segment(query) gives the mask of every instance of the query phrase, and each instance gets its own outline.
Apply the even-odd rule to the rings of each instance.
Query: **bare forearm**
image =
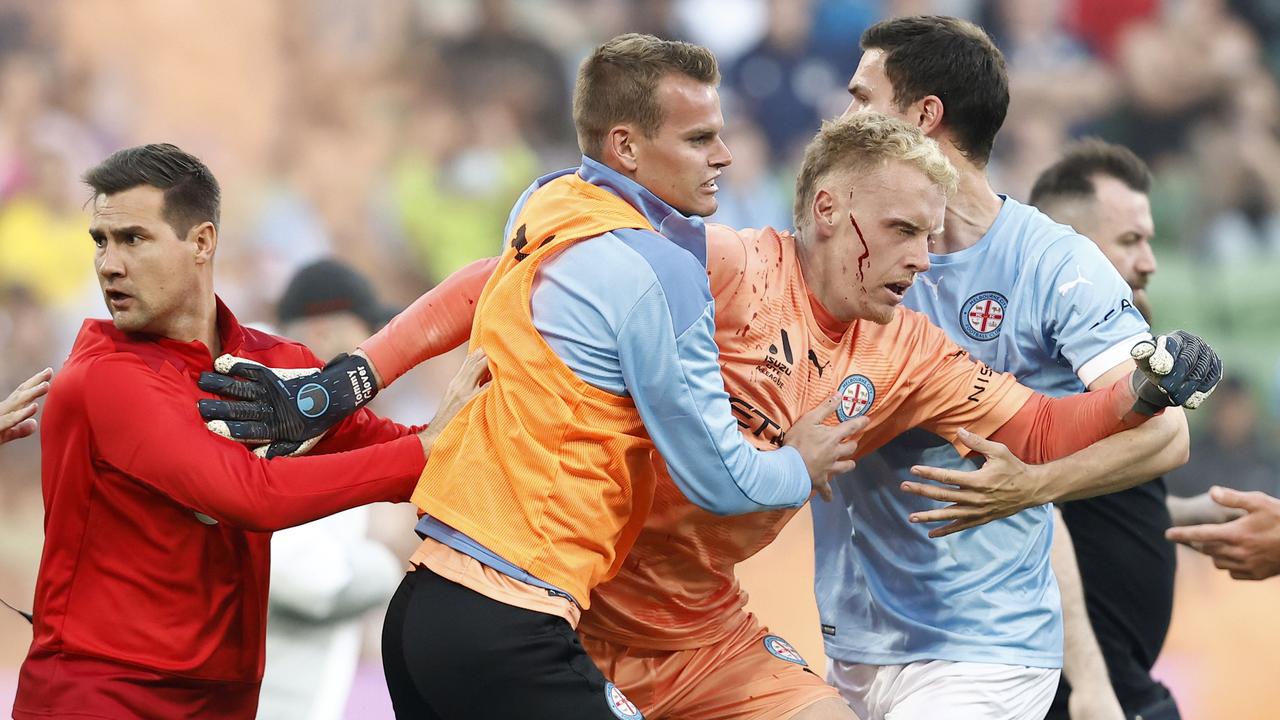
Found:
[[[1152,479],[1184,464],[1190,455],[1185,415],[1180,408],[1171,408],[1138,427],[1105,438],[1067,457],[1046,464],[1041,468],[1050,478],[1045,484],[1047,502],[1063,502],[1120,491]]]
[[[1089,620],[1082,581],[1069,531],[1059,510],[1054,508],[1054,535],[1051,556],[1051,563],[1059,585],[1063,614],[1064,647],[1063,674],[1072,687],[1073,694],[1083,693],[1099,697],[1109,696],[1108,700],[1114,703],[1114,695],[1105,661]]]

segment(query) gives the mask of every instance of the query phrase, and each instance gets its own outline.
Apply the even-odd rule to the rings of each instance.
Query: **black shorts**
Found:
[[[497,602],[421,567],[408,573],[390,602],[383,629],[382,650],[384,669],[396,716],[400,720],[466,720],[519,718],[569,720],[637,720],[643,716],[604,676],[587,654],[573,628],[562,618]]]

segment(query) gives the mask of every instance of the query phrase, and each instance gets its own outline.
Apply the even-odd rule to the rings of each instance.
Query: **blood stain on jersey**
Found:
[[[615,716],[624,720],[643,720],[643,715],[635,705],[629,701],[617,686],[611,682],[606,682],[605,695],[611,711]]]
[[[862,374],[855,374],[847,377],[840,384],[838,390],[840,401],[836,409],[839,420],[846,421],[866,414],[872,406],[875,396],[875,388],[871,380]]]
[[[796,664],[804,667],[808,667],[807,663],[794,647],[787,640],[775,635],[767,635],[763,640],[764,647],[770,654],[782,660]]]
[[[997,337],[1007,314],[1008,300],[1004,295],[993,291],[984,291],[971,296],[962,306],[959,319],[960,328],[970,338],[980,341],[988,341]]]

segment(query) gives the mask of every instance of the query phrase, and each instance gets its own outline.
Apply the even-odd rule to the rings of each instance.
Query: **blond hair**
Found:
[[[658,82],[668,74],[680,74],[709,85],[717,85],[720,77],[716,58],[707,48],[685,42],[664,40],[650,35],[629,33],[611,39],[596,49],[580,66],[575,86],[573,102],[573,118],[582,154],[601,161],[605,136],[612,128],[622,123],[634,123],[642,134],[652,138],[663,122],[662,110],[656,96]]]
[[[905,162],[920,170],[949,197],[957,190],[958,173],[935,141],[927,137],[917,128],[898,119],[877,113],[860,112],[832,121],[824,122],[822,128],[806,148],[802,168],[796,180],[794,219],[797,229],[805,224],[820,182],[835,173],[858,175],[872,170],[890,160]]]

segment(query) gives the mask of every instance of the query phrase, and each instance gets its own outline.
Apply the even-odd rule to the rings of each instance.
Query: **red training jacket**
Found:
[[[42,417],[42,472],[45,542],[35,593],[33,642],[20,673],[13,715],[17,720],[72,716],[86,718],[254,718],[263,670],[271,532],[375,501],[407,501],[425,463],[420,441],[408,429],[362,410],[331,430],[312,456],[265,461],[234,442],[208,432],[197,412],[198,374],[213,367],[205,344],[123,333],[109,322],[90,320],[83,325],[66,365],[53,382]],[[276,367],[320,366],[305,346],[241,326],[219,300],[217,321],[224,351]]]

